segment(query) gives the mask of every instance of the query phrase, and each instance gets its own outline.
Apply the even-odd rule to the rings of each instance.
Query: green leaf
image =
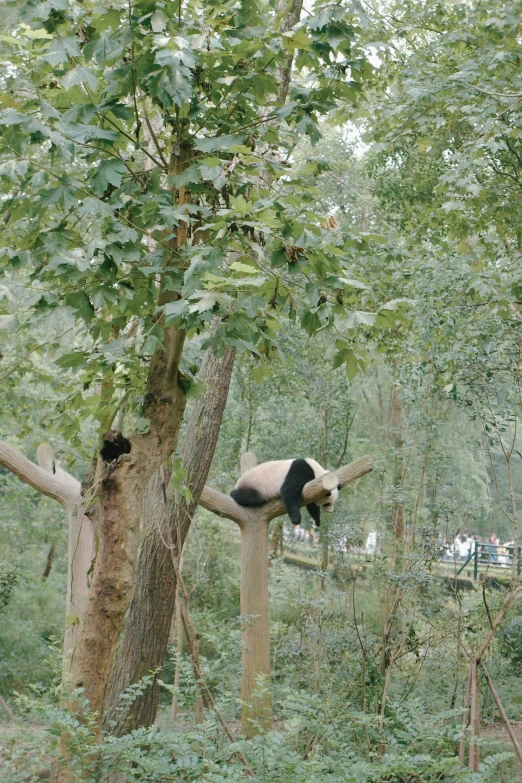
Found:
[[[373,326],[377,317],[375,313],[373,313],[362,311],[354,311],[348,315],[345,322],[346,328],[353,329],[357,325],[362,325]]]
[[[368,290],[368,286],[360,281],[354,279],[342,277],[341,276],[340,280],[344,285],[363,290]]]
[[[0,34],[0,41],[13,45],[19,46],[28,49],[28,43],[12,36],[7,35],[3,34]]]
[[[194,145],[195,149],[204,152],[208,152],[224,150],[230,150],[233,146],[242,145],[246,138],[246,134],[238,133],[239,134],[223,135],[201,139],[197,139]]]
[[[78,57],[81,55],[79,39],[75,36],[56,37],[51,44],[47,48],[42,55],[42,59],[49,63],[54,67],[68,61],[69,57]]]
[[[185,299],[181,299],[176,301],[168,303],[162,307],[165,316],[166,324],[176,319],[185,314],[188,304]]]
[[[115,158],[106,159],[101,161],[96,171],[90,180],[91,187],[98,196],[103,196],[109,184],[118,187],[121,185],[123,176],[127,170],[123,162]]]
[[[98,33],[110,28],[114,31],[119,29],[121,18],[121,11],[116,9],[109,9],[98,16],[94,16],[91,23]]]
[[[168,184],[173,185],[178,188],[188,184],[195,184],[201,182],[201,173],[199,165],[191,165],[178,174],[171,174],[168,178]]]
[[[355,378],[359,370],[359,366],[356,358],[353,352],[351,350],[346,358],[346,371],[348,379],[351,381]]]
[[[0,315],[0,330],[7,329],[13,325],[14,325],[16,319],[15,315]]]
[[[56,360],[56,364],[60,367],[65,368],[69,368],[78,367],[86,363],[89,355],[82,351],[75,351],[75,352],[63,355]]]
[[[302,314],[301,319],[301,325],[304,330],[311,336],[321,327],[321,322],[317,312],[309,310],[305,310]]]
[[[252,266],[239,261],[236,261],[230,264],[230,269],[241,272],[251,274],[258,274],[260,270]]]
[[[67,71],[61,78],[62,83],[66,90],[67,90],[79,84],[84,84],[91,89],[95,89],[97,85],[97,79],[93,71],[86,66],[79,66]]]
[[[86,324],[89,324],[95,314],[93,306],[87,295],[84,291],[77,291],[67,295],[65,299],[65,304],[75,309]]]
[[[160,67],[159,71],[151,73],[149,77],[151,85],[151,93],[158,98],[166,105],[174,104],[180,107],[192,96],[192,90],[193,70],[196,65],[196,61],[191,51],[184,47],[176,50],[165,48],[158,50],[155,57],[155,61]],[[185,43],[179,36],[175,41]]]
[[[312,42],[308,33],[304,30],[292,30],[282,34],[284,48],[288,51],[293,51],[294,49],[307,50],[311,49]]]
[[[78,123],[63,123],[63,131],[74,141],[82,143],[94,140],[119,141],[121,135],[116,131],[108,130],[94,125]]]
[[[354,353],[349,349],[343,349],[336,354],[333,361],[333,369],[337,369],[339,367],[347,361],[349,355]]]
[[[396,298],[398,299],[391,300],[386,303],[379,308],[381,310],[396,310],[401,304],[406,305],[412,305],[416,302],[414,300],[407,298]]]
[[[165,29],[167,25],[167,21],[165,15],[161,10],[157,9],[153,14],[151,18],[151,27],[154,32],[158,33]]]
[[[19,33],[25,37],[37,40],[50,39],[52,40],[54,36],[48,32],[43,28],[34,29],[23,23],[19,25]]]
[[[151,423],[149,419],[142,417],[138,417],[135,422],[134,429],[137,434],[145,434],[149,432]]]
[[[186,395],[187,399],[191,399],[196,400],[201,398],[205,394],[206,390],[205,384],[194,380],[188,386],[185,390]]]

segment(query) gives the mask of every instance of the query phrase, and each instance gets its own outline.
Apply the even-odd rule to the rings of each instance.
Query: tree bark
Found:
[[[156,654],[159,639],[169,632],[172,615],[161,596],[175,591],[176,583],[169,552],[159,533],[167,522],[168,509],[164,499],[164,493],[169,485],[171,474],[168,466],[161,466],[151,478],[144,497],[144,514],[147,520],[147,527],[140,551],[136,585],[122,641],[114,664],[104,720],[104,729],[119,735],[140,725],[150,725],[147,721],[147,710],[144,711],[143,696],[138,696],[131,706],[120,700],[125,689],[146,675],[162,666],[164,659]]]
[[[64,678],[68,677],[73,651],[77,641],[80,625],[83,619],[89,591],[89,574],[95,555],[95,536],[92,521],[85,515],[83,505],[79,499],[68,513],[68,572],[64,642]]]
[[[289,31],[300,21],[303,3],[303,0],[277,0],[276,5],[276,13],[282,17],[280,31],[284,33]],[[278,97],[281,102],[285,101],[287,96],[290,84],[293,61],[293,53],[289,53],[287,57],[287,62],[279,71],[279,88]]]
[[[186,472],[186,484],[192,495],[190,503],[184,498],[173,499],[169,490],[170,474],[164,473],[162,480],[152,477],[149,499],[145,505],[144,514],[147,521],[147,532],[141,548],[135,588],[122,640],[113,673],[107,705],[105,728],[120,736],[128,729],[151,725],[155,720],[159,697],[157,678],[132,704],[122,708],[120,698],[125,689],[151,671],[161,670],[164,662],[175,602],[176,580],[169,549],[165,544],[167,538],[161,533],[167,524],[170,528],[172,540],[176,543],[176,557],[181,550],[212,462],[227,397],[235,355],[235,349],[228,349],[221,357],[216,357],[210,348],[205,355],[200,378],[207,388],[205,393],[195,404],[189,419],[181,451],[182,465]],[[169,496],[168,507],[165,503],[165,495]]]

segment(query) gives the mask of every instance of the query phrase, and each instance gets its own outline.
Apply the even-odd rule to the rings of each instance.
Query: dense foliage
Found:
[[[125,772],[127,780],[244,780],[243,752],[255,780],[390,783],[522,780],[519,767],[484,675],[478,672],[483,734],[479,772],[471,772],[458,761],[470,661],[502,616],[482,656],[510,720],[521,719],[522,614],[516,561],[481,562],[478,583],[471,566],[455,560],[452,546],[461,533],[518,546],[522,445],[518,430],[521,390],[520,182],[522,177],[520,51],[520,3],[419,1],[314,5],[292,29],[280,30],[283,7],[270,2],[52,2],[13,4],[0,45],[7,68],[0,91],[0,167],[4,237],[0,266],[1,392],[0,435],[33,457],[38,443],[47,439],[81,477],[92,457],[100,426],[109,426],[119,409],[125,429],[147,430],[141,414],[147,367],[169,324],[188,329],[183,369],[194,398],[201,392],[196,379],[205,347],[239,349],[209,484],[227,493],[237,478],[240,453],[252,449],[260,461],[311,455],[331,470],[369,452],[375,472],[342,492],[334,514],[317,530],[273,523],[270,573],[272,680],[275,727],[249,741],[238,733],[240,657],[239,576],[240,540],[236,527],[201,510],[193,524],[183,564],[192,617],[200,635],[203,677],[236,741],[226,736],[211,709],[201,725],[193,718],[199,695],[187,646],[178,649],[174,633],[165,666],[158,726],[98,742],[92,723],[74,720],[56,701],[66,579],[66,537],[59,510],[0,469],[0,692],[17,719],[0,733],[0,771],[8,783],[38,779],[50,769],[65,736],[75,781],[104,780],[109,772]],[[294,68],[287,102],[277,96],[291,54]],[[188,235],[172,264],[172,238],[182,226]],[[173,693],[180,709],[176,723],[169,718]],[[125,696],[133,700],[146,681]]]

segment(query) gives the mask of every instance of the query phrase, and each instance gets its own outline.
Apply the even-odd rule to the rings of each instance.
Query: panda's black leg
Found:
[[[300,524],[301,520],[300,503],[302,490],[306,483],[314,478],[314,472],[310,465],[303,459],[298,459],[293,462],[281,488],[281,497],[290,518],[293,524]]]
[[[292,523],[296,525],[300,524],[301,520],[300,501],[300,492],[297,496],[296,494],[282,491],[281,495],[288,514]]]
[[[307,510],[318,528],[320,525],[320,508],[316,503],[311,503],[306,506]]]

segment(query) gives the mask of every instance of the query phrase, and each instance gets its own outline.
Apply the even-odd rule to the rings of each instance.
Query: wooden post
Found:
[[[267,687],[270,677],[270,640],[268,582],[268,533],[269,521],[259,512],[256,517],[241,527],[241,576],[240,599],[241,621],[241,668],[242,732],[248,736],[253,736],[259,727],[266,729],[271,728],[271,699]],[[242,475],[257,465],[256,455],[250,451],[241,455],[240,463]],[[265,682],[260,695],[254,695],[258,683]]]
[[[272,519],[287,512],[280,498],[268,502],[261,507],[249,508],[240,506],[229,496],[205,486],[200,498],[200,506],[237,523],[241,531],[241,574],[242,668],[241,689],[242,711],[242,731],[251,738],[260,728],[271,728],[271,700],[267,687],[270,676],[270,637],[268,584],[269,562],[269,524]],[[301,499],[301,506],[322,499],[337,486],[343,487],[372,471],[373,467],[369,455],[312,481],[305,485]],[[256,466],[257,461],[254,453],[248,452],[241,456],[241,474]],[[261,688],[256,694],[258,682]]]
[[[251,469],[257,466],[257,459],[255,453],[251,452],[246,452],[241,455],[240,462],[240,470],[242,475]]]
[[[257,522],[253,522],[245,526],[241,532],[241,663],[242,670],[241,689],[242,711],[242,730],[245,735],[252,736],[257,732],[256,722],[264,729],[271,729],[271,700],[267,689],[270,678],[270,638],[268,584],[268,522],[262,518]],[[255,694],[258,683],[260,687],[260,695]]]

